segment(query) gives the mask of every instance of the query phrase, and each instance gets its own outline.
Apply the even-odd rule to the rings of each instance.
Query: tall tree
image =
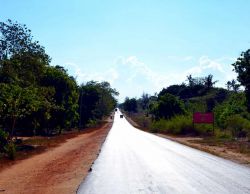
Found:
[[[135,98],[131,98],[131,99],[127,97],[126,97],[124,102],[123,105],[124,110],[130,112],[137,112],[137,100]]]
[[[178,114],[184,114],[185,112],[184,103],[178,98],[171,94],[167,93],[159,97],[158,95],[158,98],[157,103],[154,104],[151,111],[155,118],[157,119],[162,118],[169,119],[174,116]]]
[[[245,91],[247,102],[247,106],[249,113],[250,111],[250,49],[249,49],[246,51],[241,53],[241,55],[234,64],[232,64],[236,73],[238,73],[237,79],[241,84],[241,85],[245,87]]]
[[[145,93],[143,93],[141,97],[141,101],[142,109],[145,110],[149,108],[150,97],[149,94]]]
[[[214,84],[219,81],[215,80],[217,81],[213,81],[213,75],[210,74],[204,78],[204,85],[206,88],[207,89],[211,89],[214,85]]]
[[[50,87],[54,88],[55,92],[54,96],[52,97],[55,99],[55,103],[57,107],[53,112],[52,110],[52,118],[50,124],[51,127],[56,128],[62,129],[63,128],[68,128],[77,123],[79,115],[78,114],[78,98],[79,96],[77,84],[74,78],[69,76],[67,72],[63,67],[59,66],[52,67],[52,66],[47,68],[41,81],[42,86],[45,87]],[[57,118],[62,118],[60,119]]]
[[[32,53],[40,56],[44,61],[48,61],[49,63],[50,59],[49,57],[45,52],[44,47],[40,46],[38,41],[33,41],[33,38],[31,34],[31,30],[26,27],[28,26],[20,24],[16,22],[12,22],[11,20],[7,20],[7,22],[0,22],[0,61],[5,59],[9,59],[14,55],[24,53]]]
[[[235,92],[238,92],[240,87],[240,83],[239,85],[235,79],[231,80],[233,81],[228,81],[226,84],[228,91],[232,90],[231,89]]]
[[[16,85],[10,84],[0,84],[0,112],[1,120],[3,120],[6,126],[9,130],[10,137],[14,136],[14,132],[17,120],[27,116],[38,110],[40,103],[37,96],[37,91],[32,88],[22,88]]]
[[[117,103],[116,96],[119,94],[115,89],[111,88],[110,84],[107,82],[101,82],[101,83],[93,81],[91,81],[84,84],[82,84],[79,89],[80,90],[79,105],[79,109],[80,119],[79,126],[82,127],[86,126],[90,121],[93,121],[101,119],[102,117],[107,115],[113,110]]]

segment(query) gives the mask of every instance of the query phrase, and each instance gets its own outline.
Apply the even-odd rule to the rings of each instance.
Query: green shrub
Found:
[[[94,127],[98,125],[98,121],[93,119],[91,119],[87,122],[89,123],[85,126],[88,127]]]
[[[219,139],[232,139],[232,132],[228,130],[223,130],[215,129],[215,137]]]
[[[0,153],[5,151],[4,148],[7,143],[8,143],[7,138],[8,138],[8,134],[4,131],[0,129]]]
[[[164,118],[165,119],[169,119],[175,116],[176,115],[185,114],[186,112],[184,104],[184,102],[177,97],[173,95],[167,93],[163,95],[158,97],[158,102],[153,105],[150,112],[153,114],[156,119],[160,119]]]
[[[5,145],[4,150],[5,148],[5,152],[10,159],[14,160],[16,156],[16,148],[15,144],[11,141],[9,143]]]
[[[180,116],[176,116],[168,120],[164,119],[161,119],[157,121],[154,121],[151,126],[151,129],[154,131],[165,133],[180,134],[184,134],[191,133],[193,132],[192,119],[190,116],[182,115],[178,115]]]
[[[250,132],[250,121],[242,117],[241,115],[237,114],[238,115],[233,115],[227,118],[227,120],[225,122],[226,129],[231,131],[233,136],[236,137],[246,137]]]
[[[194,132],[195,134],[204,135],[208,135],[208,136],[213,134],[213,128],[212,124],[195,124],[194,127]]]
[[[227,120],[234,115],[238,114],[242,115],[241,116],[249,114],[247,113],[246,102],[246,98],[244,94],[242,93],[238,93],[236,94],[232,94],[229,98],[229,99],[225,101],[221,104],[216,106],[214,109],[216,124],[220,127],[224,129],[228,128],[227,127]]]

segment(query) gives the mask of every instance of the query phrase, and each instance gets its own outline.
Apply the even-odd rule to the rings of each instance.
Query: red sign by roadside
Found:
[[[193,123],[208,123],[213,124],[214,122],[214,114],[212,113],[206,113],[196,112],[194,113],[193,114]]]

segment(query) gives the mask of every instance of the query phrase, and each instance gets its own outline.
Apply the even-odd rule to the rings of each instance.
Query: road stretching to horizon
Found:
[[[120,112],[116,111],[113,125],[102,148],[102,151],[92,167],[92,170],[84,181],[80,186],[77,193],[80,194],[165,194],[173,194],[177,193],[182,194],[233,194],[250,193],[250,168],[209,154],[148,133],[142,131],[135,128],[124,118],[120,118]]]

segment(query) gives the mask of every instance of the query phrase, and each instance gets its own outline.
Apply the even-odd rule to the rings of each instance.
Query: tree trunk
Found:
[[[10,139],[12,140],[14,134],[14,130],[16,121],[16,117],[14,116],[12,117],[13,121],[12,119],[12,124],[10,134]]]

